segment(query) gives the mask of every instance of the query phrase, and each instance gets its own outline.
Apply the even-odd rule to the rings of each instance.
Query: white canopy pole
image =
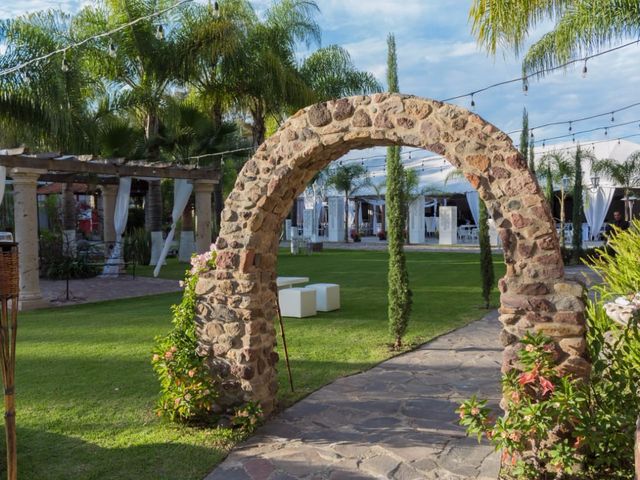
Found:
[[[187,179],[176,179],[174,182],[174,200],[172,214],[172,223],[171,228],[165,240],[162,251],[154,270],[154,277],[158,276],[168,254],[169,249],[174,237],[177,224],[177,222],[182,215],[191,195],[194,186]]]
[[[123,248],[123,235],[126,228],[128,216],[130,194],[132,178],[129,177],[120,178],[114,214],[114,225],[116,236],[116,241],[114,247],[108,260],[104,267],[102,276],[118,276],[122,262]]]
[[[0,205],[2,204],[4,195],[6,179],[6,169],[4,166],[0,166]]]

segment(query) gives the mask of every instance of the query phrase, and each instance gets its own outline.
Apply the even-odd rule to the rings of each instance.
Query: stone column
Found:
[[[105,242],[105,252],[109,252],[109,247],[115,243],[116,239],[116,235],[114,221],[115,209],[118,187],[117,185],[103,185],[100,187],[102,196],[103,241]]]
[[[453,206],[454,207],[441,206],[439,210],[439,244],[444,245],[450,245],[457,244],[457,207]]]
[[[216,182],[212,180],[196,180],[194,183],[195,201],[196,221],[196,252],[200,254],[208,251],[212,242],[211,234],[212,230],[212,211],[211,204],[213,188]]]
[[[409,205],[409,242],[412,244],[421,244],[425,243],[425,217],[424,213],[425,209],[425,201],[423,196],[420,197],[412,201]]]
[[[331,197],[328,199],[329,217],[329,241],[334,242],[344,242],[344,199],[339,197]]]
[[[19,276],[20,286],[19,309],[24,310],[48,306],[48,302],[42,297],[39,281],[38,229],[37,194],[37,183],[38,177],[47,171],[24,168],[15,168],[10,171],[10,175],[13,180],[14,198],[15,240],[18,244],[19,252]]]

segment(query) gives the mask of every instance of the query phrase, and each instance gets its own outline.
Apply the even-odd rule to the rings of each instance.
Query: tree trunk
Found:
[[[295,227],[299,226],[298,225],[297,219],[298,213],[298,200],[299,199],[295,198],[294,199],[291,211],[291,225]]]
[[[154,232],[161,231],[162,225],[162,200],[160,180],[148,180],[148,189],[145,204],[145,226],[147,231]]]
[[[360,228],[359,219],[359,214],[361,206],[359,201],[358,200],[354,200],[355,210],[354,208],[354,213],[355,231],[356,235],[359,235]]]
[[[193,221],[193,203],[191,198],[190,198],[183,212],[182,217],[182,231],[193,231],[194,222]]]
[[[560,201],[560,243],[561,247],[565,247],[565,233],[564,229],[565,215],[565,209],[564,204],[565,198],[564,191],[562,188],[561,192]]]

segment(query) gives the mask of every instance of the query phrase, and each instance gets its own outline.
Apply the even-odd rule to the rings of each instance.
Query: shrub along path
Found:
[[[411,352],[384,362],[363,373],[339,379],[313,393],[266,424],[247,442],[238,447],[206,480],[283,480],[290,479],[337,480],[378,478],[405,479],[497,479],[500,459],[487,444],[478,445],[476,438],[466,438],[455,411],[460,402],[474,394],[491,400],[492,407],[496,408],[500,397],[500,362],[502,349],[498,337],[500,329],[496,311],[483,319],[434,340]]]

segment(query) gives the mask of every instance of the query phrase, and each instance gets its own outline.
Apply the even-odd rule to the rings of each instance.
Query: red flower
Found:
[[[538,367],[539,366],[535,365],[531,372],[523,372],[519,377],[518,381],[521,386],[528,385],[526,384],[534,383],[538,377]]]
[[[555,387],[552,382],[549,381],[549,380],[542,376],[539,377],[540,384],[542,388],[542,394],[543,396],[554,391]]]

